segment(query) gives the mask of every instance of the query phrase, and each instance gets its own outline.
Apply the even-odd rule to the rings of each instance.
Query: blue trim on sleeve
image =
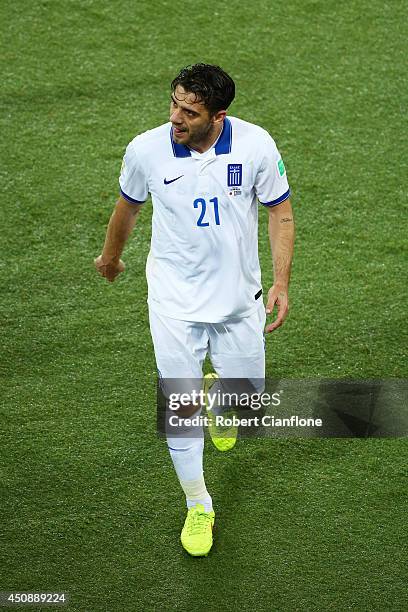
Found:
[[[289,190],[277,199],[266,203],[260,202],[263,206],[265,206],[272,207],[277,205],[289,198],[291,191],[290,193],[290,189],[287,189]]]
[[[120,192],[124,199],[125,199],[130,203],[137,204],[141,204],[145,203],[146,199],[145,201],[140,201],[130,197],[120,188]]]

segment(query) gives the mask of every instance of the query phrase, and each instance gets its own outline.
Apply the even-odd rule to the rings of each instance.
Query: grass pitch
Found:
[[[144,265],[149,246],[151,206],[148,202],[124,255],[128,270],[113,286],[101,281],[91,264],[101,249],[106,225],[118,191],[117,179],[125,146],[136,134],[168,120],[169,82],[183,65],[200,61],[220,64],[236,79],[237,96],[230,113],[263,126],[273,134],[284,157],[293,194],[297,239],[291,289],[292,312],[284,326],[267,339],[267,374],[277,378],[401,378],[407,376],[406,289],[407,239],[403,225],[407,148],[401,121],[406,104],[406,23],[402,3],[310,1],[241,3],[129,2],[3,0],[0,9],[2,28],[2,250],[1,265],[2,417],[2,525],[5,536],[0,567],[0,591],[67,591],[72,611],[206,610],[325,611],[406,610],[408,605],[403,574],[406,530],[406,440],[246,440],[225,458],[206,446],[206,476],[217,510],[215,547],[208,559],[190,559],[177,542],[184,518],[183,500],[164,443],[155,436],[155,362],[148,329]],[[265,210],[260,212],[260,250],[264,289],[272,282]]]

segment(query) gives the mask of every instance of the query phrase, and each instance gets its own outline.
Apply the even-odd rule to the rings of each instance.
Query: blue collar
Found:
[[[232,125],[230,121],[226,116],[223,123],[223,129],[221,134],[215,146],[215,151],[216,155],[227,154],[231,152],[232,140]],[[186,157],[191,157],[191,152],[189,148],[185,145],[180,144],[176,143],[173,139],[173,130],[171,126],[170,131],[170,135],[174,156],[179,158]]]

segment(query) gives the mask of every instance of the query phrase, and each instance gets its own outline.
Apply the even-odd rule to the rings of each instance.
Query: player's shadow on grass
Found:
[[[391,380],[373,379],[375,380],[325,380],[320,383],[313,411],[315,417],[321,417],[323,421],[321,437],[358,438],[396,437],[407,435],[406,398],[407,386],[406,381],[397,379]]]

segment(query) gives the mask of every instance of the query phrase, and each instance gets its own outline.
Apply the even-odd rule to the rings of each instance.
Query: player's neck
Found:
[[[207,138],[199,143],[192,145],[191,148],[195,151],[199,153],[204,153],[212,147],[219,137],[222,131],[223,127],[223,122],[219,126],[215,126],[213,130],[208,134]]]

